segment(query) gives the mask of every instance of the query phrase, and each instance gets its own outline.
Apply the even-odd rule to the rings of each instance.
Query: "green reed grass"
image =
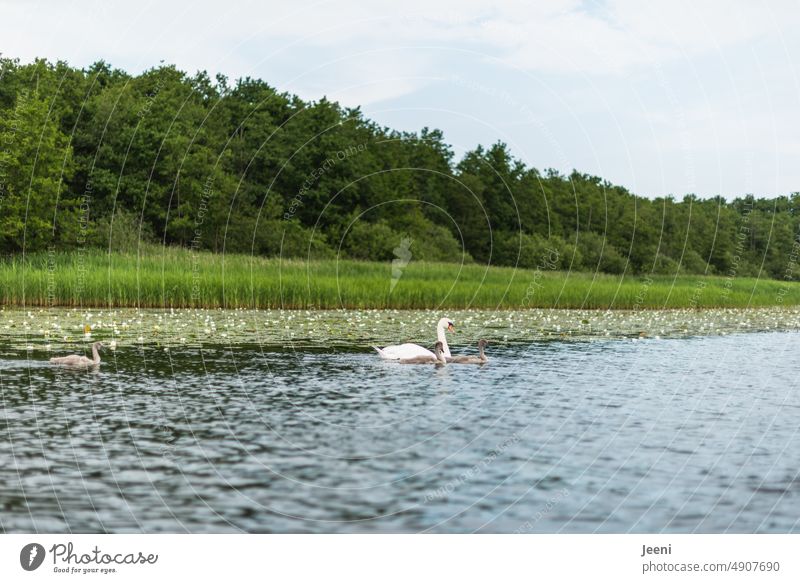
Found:
[[[771,306],[800,304],[800,283],[763,279],[690,276],[631,276],[518,269],[486,266],[411,262],[403,270],[392,290],[392,264],[343,260],[307,261],[192,252],[181,248],[144,247],[140,254],[110,254],[97,250],[78,252],[16,256],[0,260],[0,303],[21,306],[80,306],[161,308],[176,307],[271,308],[491,308],[509,309],[530,307],[612,309]]]

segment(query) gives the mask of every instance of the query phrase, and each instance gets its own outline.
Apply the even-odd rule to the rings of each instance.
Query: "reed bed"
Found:
[[[0,260],[0,300],[4,305],[23,306],[182,308],[190,307],[275,309],[393,308],[398,309],[475,308],[511,309],[530,308],[643,309],[723,307],[758,307],[800,304],[800,283],[766,279],[705,276],[636,276],[519,269],[466,264],[412,262],[401,269],[388,263],[341,260],[305,261],[200,252],[171,247],[144,247],[140,253],[107,253],[97,250],[17,255]]]

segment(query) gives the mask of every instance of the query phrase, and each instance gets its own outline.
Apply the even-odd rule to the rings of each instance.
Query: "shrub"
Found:
[[[304,227],[297,222],[273,219],[259,221],[254,238],[246,252],[254,252],[259,255],[272,256],[310,258],[318,259],[334,257],[335,253],[328,244],[327,239],[319,230],[313,231]]]
[[[95,222],[87,240],[94,246],[109,249],[113,252],[128,253],[135,253],[142,244],[147,245],[155,242],[156,238],[151,226],[141,220],[140,215],[124,210],[118,210],[112,215],[101,216]]]
[[[525,268],[556,269],[560,270],[573,269],[580,269],[583,259],[581,251],[558,236],[546,238],[536,234],[505,232],[496,233],[495,243],[493,254],[494,263]]]
[[[702,274],[707,272],[712,274],[713,270],[708,269],[708,264],[700,255],[697,251],[688,248],[684,253],[680,261],[682,272],[687,273]]]
[[[601,235],[591,232],[581,232],[579,238],[578,243],[578,247],[582,254],[583,258],[583,266],[586,270],[606,272],[606,273],[617,274],[623,273],[627,262],[625,257]]]
[[[344,235],[341,245],[341,249],[348,257],[365,260],[380,261],[391,260],[394,256],[393,249],[402,243],[403,235],[395,231],[383,221],[373,223],[363,220],[357,220]]]
[[[655,274],[674,275],[679,274],[681,266],[678,262],[671,258],[662,254],[659,254],[652,268],[651,273]]]

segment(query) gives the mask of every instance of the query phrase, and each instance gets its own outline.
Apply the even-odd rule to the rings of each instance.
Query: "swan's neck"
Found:
[[[451,355],[447,341],[444,327],[439,326],[437,329],[437,340],[442,343],[443,348],[442,351],[445,357],[451,357]]]
[[[93,362],[98,365],[100,362],[100,358],[97,347],[94,344],[92,347]]]

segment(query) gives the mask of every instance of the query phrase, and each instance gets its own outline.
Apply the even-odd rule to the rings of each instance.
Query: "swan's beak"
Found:
[[[448,330],[453,333],[455,333],[455,329],[452,323],[448,325]]]

